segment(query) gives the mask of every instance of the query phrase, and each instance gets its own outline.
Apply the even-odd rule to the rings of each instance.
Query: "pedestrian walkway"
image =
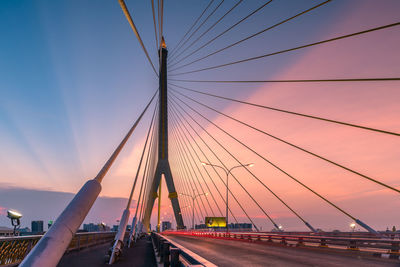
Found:
[[[130,248],[125,247],[122,255],[118,261],[113,266],[123,267],[127,266],[131,267],[150,266],[148,267],[157,266],[154,255],[154,253],[150,237],[146,235],[146,236],[142,238]],[[90,267],[109,266],[106,262],[106,256],[111,244],[107,244],[92,248],[91,248],[76,252],[72,252],[64,255],[60,262],[57,266],[60,267]]]

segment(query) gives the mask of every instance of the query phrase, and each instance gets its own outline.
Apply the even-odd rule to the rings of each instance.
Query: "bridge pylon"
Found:
[[[158,140],[158,161],[154,177],[149,191],[148,191],[146,208],[143,220],[143,224],[148,231],[149,229],[149,224],[155,200],[158,197],[157,190],[163,175],[164,175],[175,217],[177,225],[177,229],[183,229],[184,225],[178,200],[178,195],[176,191],[168,158],[168,113],[167,78],[167,59],[168,51],[165,44],[164,38],[162,38],[161,52],[159,50],[160,59],[159,82],[159,117]]]

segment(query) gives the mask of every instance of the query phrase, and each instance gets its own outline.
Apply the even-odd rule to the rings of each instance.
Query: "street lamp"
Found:
[[[223,170],[225,170],[224,171],[226,175],[226,231],[229,232],[228,217],[228,199],[229,186],[228,188],[229,175],[232,171],[233,169],[241,167],[253,167],[254,165],[254,163],[242,164],[229,168],[231,169],[226,169],[225,167],[205,162],[201,162],[202,165],[205,166],[211,166],[219,168]]]
[[[196,198],[204,195],[207,196],[208,194],[209,193],[204,193],[195,195],[195,190],[193,190],[193,195],[192,195],[181,193],[179,195],[187,196],[192,198],[192,208],[193,206],[192,213],[192,228],[194,231],[194,216],[195,200]],[[189,205],[188,207],[190,207]]]
[[[352,230],[352,232],[354,232],[356,225],[355,223],[351,223],[350,226]]]
[[[107,226],[105,222],[101,222],[99,225],[102,231],[106,231],[106,228]]]
[[[14,228],[13,233],[14,237],[16,234],[16,229],[20,227],[20,218],[23,216],[20,213],[12,210],[8,210],[7,213],[7,217],[11,219],[11,223]]]

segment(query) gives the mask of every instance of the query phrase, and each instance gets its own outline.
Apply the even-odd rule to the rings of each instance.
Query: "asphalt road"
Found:
[[[229,266],[322,266],[326,267],[335,266],[361,266],[365,267],[380,266],[400,266],[400,260],[378,258],[356,252],[345,251],[341,252],[334,251],[327,249],[307,248],[285,247],[277,245],[268,245],[251,243],[236,241],[197,237],[176,235],[168,235],[167,237],[220,267]]]

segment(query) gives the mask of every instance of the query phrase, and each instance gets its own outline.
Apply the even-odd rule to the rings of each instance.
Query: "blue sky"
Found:
[[[84,178],[93,176],[133,121],[157,87],[157,80],[123,14],[116,1],[97,1],[95,6],[92,1],[67,2],[54,1],[2,1],[0,11],[0,30],[6,38],[0,44],[0,60],[1,103],[0,108],[2,151],[0,156],[11,172],[1,182],[22,186],[26,185],[51,188],[59,190],[74,191]],[[165,32],[167,44],[175,46],[194,19],[206,5],[208,1],[176,1],[165,3]],[[283,3],[274,1],[256,16],[216,42],[209,48],[214,48],[231,40],[234,35],[244,36],[248,32],[263,28],[263,20],[274,21],[314,5],[314,1],[287,1]],[[152,59],[156,63],[156,55],[152,16],[150,3],[143,1],[126,1]],[[262,4],[264,1],[248,1],[242,4],[205,37],[215,35]],[[38,183],[20,172],[20,165],[29,165],[40,177]],[[274,73],[284,60],[273,60],[265,72]],[[226,1],[215,14],[220,16],[233,5],[235,1]],[[300,27],[306,27],[320,18],[311,13]],[[249,44],[252,55],[264,49],[258,42]],[[305,38],[318,34],[319,29],[315,28],[301,36]],[[298,36],[280,35],[282,42],[294,40]],[[327,10],[324,6],[321,10],[329,14],[335,10],[334,6]],[[260,72],[255,69],[247,75],[252,78]],[[280,43],[273,40],[267,44],[279,47]],[[212,73],[209,78],[220,77],[218,70],[215,77]],[[210,63],[218,62],[218,57]]]

